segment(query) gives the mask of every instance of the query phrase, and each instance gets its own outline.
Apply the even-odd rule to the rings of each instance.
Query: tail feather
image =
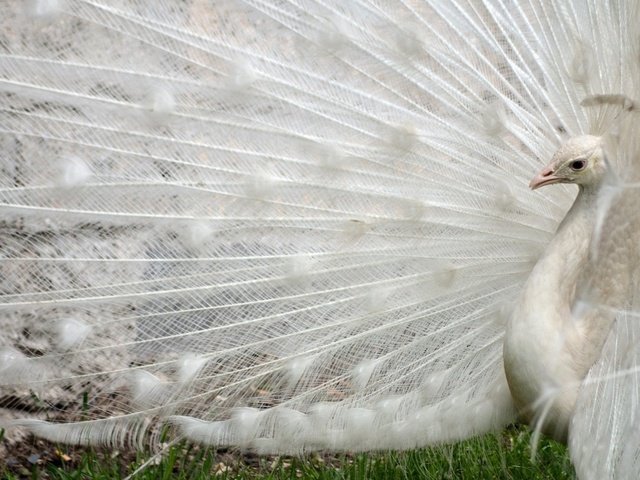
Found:
[[[526,180],[549,155],[562,135],[586,131],[587,114],[578,105],[590,87],[568,77],[570,35],[563,27],[579,15],[556,5],[467,5],[462,2],[400,2],[394,10],[359,2],[217,2],[214,9],[208,2],[66,0],[35,19],[19,0],[3,3],[0,14],[0,207],[3,211],[0,304],[2,309],[0,389],[30,404],[33,414],[18,423],[38,435],[57,441],[116,444],[145,442],[168,421],[187,437],[219,445],[238,444],[262,451],[403,448],[446,441],[498,428],[515,418],[501,364],[502,336],[510,305],[572,198],[568,188],[531,195]]]

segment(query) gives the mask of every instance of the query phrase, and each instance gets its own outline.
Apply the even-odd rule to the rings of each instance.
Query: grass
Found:
[[[549,479],[574,479],[575,475],[564,446],[549,440],[541,440],[535,461],[531,462],[530,433],[525,429],[509,429],[499,435],[491,435],[447,446],[403,452],[391,452],[370,454],[312,455],[304,458],[262,457],[242,453],[217,452],[193,445],[180,445],[173,447],[154,465],[150,465],[134,477],[138,480],[196,480],[200,479],[243,480],[283,480],[287,479],[348,480],[377,479],[381,480],[438,479],[520,479],[524,480]],[[94,479],[99,480],[120,479],[131,473],[149,457],[138,454],[90,450],[78,450],[34,440],[29,449],[22,449],[20,454],[9,451],[7,461],[0,465],[0,479],[5,480],[22,478],[68,480]]]

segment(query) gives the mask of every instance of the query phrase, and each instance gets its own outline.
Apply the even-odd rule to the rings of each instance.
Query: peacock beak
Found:
[[[562,179],[556,176],[554,170],[550,167],[547,166],[536,175],[530,182],[529,187],[534,190],[543,186],[551,184],[558,183],[562,181]]]

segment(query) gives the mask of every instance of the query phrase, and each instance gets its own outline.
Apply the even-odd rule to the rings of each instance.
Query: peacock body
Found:
[[[499,429],[519,419],[568,443],[580,478],[629,478],[639,469],[636,299],[638,137],[634,100],[640,98],[639,6],[633,1],[520,2],[400,0],[396,2],[268,0],[226,1],[61,0],[9,1],[0,4],[0,382],[3,426],[63,443],[154,445],[164,424],[178,437],[219,446],[237,446],[263,452],[399,449],[452,441]],[[565,162],[579,160],[595,178],[566,174],[561,180],[578,186],[552,186],[531,192],[528,180],[551,161],[539,175],[564,175]]]

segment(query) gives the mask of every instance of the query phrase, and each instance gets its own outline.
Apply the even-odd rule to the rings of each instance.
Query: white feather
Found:
[[[192,441],[282,454],[324,449],[403,449],[451,441],[499,429],[521,417],[569,443],[580,478],[629,477],[636,467],[638,435],[622,426],[637,417],[634,373],[638,365],[633,345],[636,305],[638,153],[636,105],[639,98],[638,1],[482,2],[422,0],[391,5],[367,1],[197,1],[8,0],[0,3],[0,394],[32,407],[16,424],[54,442],[140,446],[156,442],[163,425]],[[586,210],[588,218],[559,249],[556,232],[576,193],[569,187],[553,186],[531,193],[528,181],[568,139],[587,134],[601,138],[610,179]],[[571,290],[559,299],[548,285]],[[560,233],[579,216],[567,216]],[[33,405],[32,391],[45,401]]]

